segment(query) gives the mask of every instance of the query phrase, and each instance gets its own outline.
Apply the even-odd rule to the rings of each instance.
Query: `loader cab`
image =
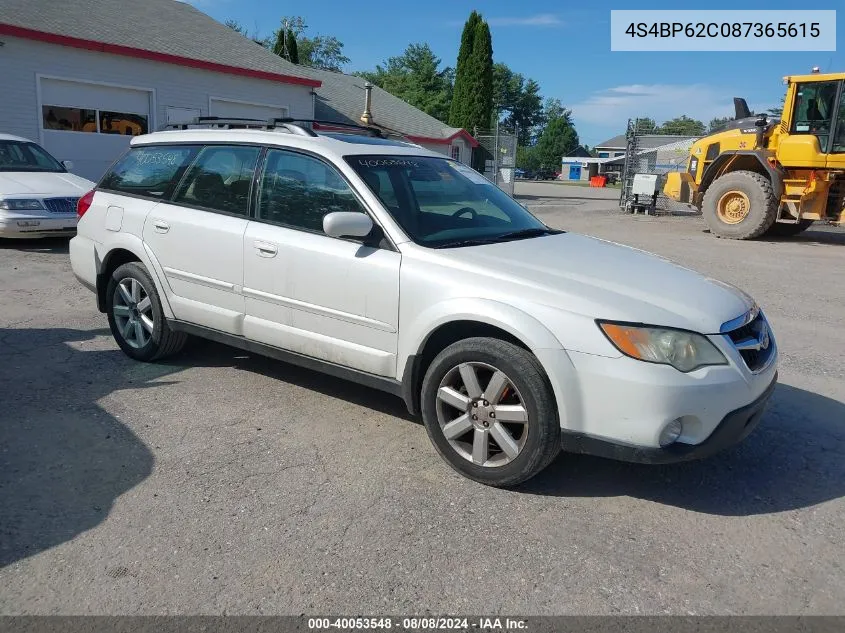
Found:
[[[785,101],[780,135],[777,140],[776,155],[779,162],[787,168],[845,168],[845,96],[843,92],[845,74],[841,73],[823,75],[815,73],[810,75],[796,76],[784,78],[788,85]]]

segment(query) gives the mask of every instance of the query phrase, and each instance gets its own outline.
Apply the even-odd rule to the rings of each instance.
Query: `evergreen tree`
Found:
[[[476,34],[474,39],[470,65],[473,81],[471,106],[466,113],[466,123],[462,127],[468,130],[472,130],[476,127],[482,128],[490,122],[493,116],[493,59],[492,40],[488,24],[482,20],[476,27]]]
[[[464,26],[456,67],[454,91],[449,113],[449,124],[454,127],[464,127],[468,105],[471,95],[470,57],[472,56],[477,24],[481,22],[481,15],[473,10]]]

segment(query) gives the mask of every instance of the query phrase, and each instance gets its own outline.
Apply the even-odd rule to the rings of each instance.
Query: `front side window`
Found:
[[[833,81],[797,84],[795,101],[793,111],[793,122],[791,132],[795,134],[811,134],[817,137],[822,151],[826,152],[832,126],[836,96],[839,82]]]
[[[394,218],[417,244],[433,247],[461,246],[467,243],[486,243],[541,235],[553,232],[524,208],[484,177],[466,165],[443,158],[426,157],[373,155],[369,156],[347,156],[346,160],[381,200]]]
[[[165,198],[170,196],[185,170],[199,150],[197,146],[142,146],[131,148],[113,167],[104,177],[98,188],[124,193],[156,198]]]
[[[61,163],[49,154],[42,148],[34,143],[8,140],[0,140],[0,172],[18,171],[37,172],[62,172],[66,171]]]
[[[195,205],[210,209],[244,216],[248,215],[250,191],[256,165],[261,148],[246,146],[206,146],[199,154],[187,173],[174,198],[174,202]]]
[[[260,185],[257,212],[258,219],[306,230],[322,233],[323,217],[332,212],[365,212],[363,208],[347,183],[333,167],[313,157],[284,150],[268,150]]]

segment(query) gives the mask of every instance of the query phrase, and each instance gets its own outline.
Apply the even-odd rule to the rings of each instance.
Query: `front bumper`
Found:
[[[0,215],[0,237],[7,238],[29,238],[66,235],[71,236],[76,233],[77,219],[76,214],[70,215],[49,216],[43,215],[30,215],[22,213],[6,212]]]
[[[777,372],[764,392],[753,402],[728,413],[706,439],[698,444],[686,444],[678,442],[663,448],[640,447],[617,444],[611,441],[581,434],[563,432],[562,437],[562,446],[564,451],[588,454],[623,461],[654,464],[674,463],[704,458],[719,452],[744,440],[759,424],[768,401],[777,384]]]

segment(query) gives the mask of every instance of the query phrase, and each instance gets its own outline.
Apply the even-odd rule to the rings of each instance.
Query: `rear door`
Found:
[[[241,292],[243,283],[243,237],[248,223],[249,203],[255,168],[262,150],[259,146],[237,145],[207,145],[200,148],[169,202],[160,202],[146,218],[143,237],[162,267],[169,290],[171,307],[177,319],[236,335],[242,334],[244,302]]]

